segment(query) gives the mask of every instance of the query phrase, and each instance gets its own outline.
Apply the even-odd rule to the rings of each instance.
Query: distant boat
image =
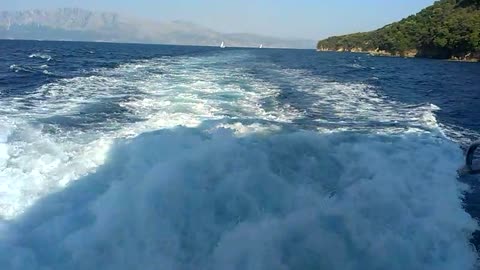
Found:
[[[263,44],[260,44],[259,48],[262,49],[263,48]]]
[[[223,41],[222,42],[220,46],[220,48],[225,48],[225,45]]]

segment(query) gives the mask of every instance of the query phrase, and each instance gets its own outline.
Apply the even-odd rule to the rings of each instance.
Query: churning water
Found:
[[[474,269],[478,256],[471,238],[478,227],[474,211],[466,212],[464,196],[473,188],[457,178],[456,170],[463,164],[463,147],[478,136],[480,131],[479,66],[475,64],[395,58],[381,58],[355,54],[316,53],[310,50],[225,49],[194,47],[49,42],[1,41],[0,70],[0,269],[11,269],[360,269]]]

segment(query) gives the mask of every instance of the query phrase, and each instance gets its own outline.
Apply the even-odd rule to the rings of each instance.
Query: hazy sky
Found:
[[[206,26],[222,32],[245,32],[263,34],[281,37],[295,37],[315,39],[337,34],[343,34],[360,31],[372,30],[417,12],[434,2],[434,0],[274,0],[176,0],[169,1],[163,0],[36,0],[0,0],[0,10],[17,10],[37,8],[78,7],[94,10],[109,11],[114,11],[161,21],[166,20],[186,20]]]

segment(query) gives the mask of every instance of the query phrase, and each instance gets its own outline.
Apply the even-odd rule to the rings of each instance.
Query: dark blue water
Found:
[[[464,147],[480,137],[480,65],[472,63],[381,57],[349,53],[320,53],[308,50],[255,49],[96,43],[22,41],[0,41],[0,265],[2,269],[411,269],[474,269],[477,253],[470,243],[478,246],[476,218],[480,217],[478,178],[458,178],[455,170],[462,165]]]
[[[450,124],[476,132],[480,131],[480,122],[475,120],[480,118],[480,86],[478,82],[480,71],[478,64],[421,59],[410,59],[379,57],[371,57],[367,55],[341,53],[318,53],[308,50],[247,50],[254,55],[256,61],[272,63],[286,69],[301,69],[333,81],[348,83],[365,83],[373,86],[384,95],[393,100],[410,103],[432,103],[442,108],[435,113],[441,123]],[[114,68],[127,62],[170,56],[183,56],[208,55],[217,52],[217,48],[204,47],[123,44],[25,41],[1,41],[0,91],[1,96],[20,95],[34,91],[43,84],[54,82],[59,79],[93,75],[98,68]],[[254,70],[261,67],[252,66],[252,73],[261,77],[264,70]],[[50,61],[37,57],[27,57],[36,54],[51,56]],[[285,92],[294,91],[293,86],[285,82]],[[40,68],[45,64],[49,65],[47,69]],[[247,49],[232,49],[228,51],[238,51]],[[18,71],[10,65],[18,65]]]

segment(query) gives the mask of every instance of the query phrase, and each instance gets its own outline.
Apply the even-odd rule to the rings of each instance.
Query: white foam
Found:
[[[224,58],[208,57],[163,58],[126,64],[114,69],[101,69],[93,76],[64,79],[43,86],[36,92],[24,97],[2,99],[1,107],[12,122],[10,128],[14,131],[13,138],[6,147],[13,155],[9,156],[8,168],[0,173],[5,180],[0,184],[5,195],[0,198],[0,217],[10,219],[19,215],[39,198],[64,186],[93,170],[102,163],[109,148],[116,139],[136,136],[143,132],[165,128],[171,128],[179,125],[194,127],[206,120],[222,120],[219,125],[226,122],[221,119],[237,119],[270,120],[289,122],[300,114],[294,110],[275,101],[279,90],[249,76],[242,70],[221,70],[215,65]],[[136,122],[124,122],[112,119],[95,128],[91,127],[85,130],[75,130],[61,124],[70,118],[81,117],[79,113],[93,106],[102,107],[105,102],[113,99],[120,99],[116,104],[128,110],[128,115],[143,120]],[[263,128],[258,124],[244,129],[237,134],[255,130],[259,131]],[[262,107],[261,102],[266,99],[271,100],[274,105],[268,110]],[[25,104],[29,105],[29,111],[24,111]],[[60,126],[56,124],[55,119],[60,119]]]
[[[337,135],[328,136],[305,132],[239,138],[225,131],[206,132],[197,128],[163,131],[142,135],[120,145],[110,155],[105,165],[76,184],[45,200],[6,228],[0,244],[0,262],[4,269],[221,269],[433,269],[474,269],[477,254],[468,243],[469,236],[477,227],[476,222],[463,210],[455,170],[463,155],[454,144],[416,134],[400,137]]]
[[[388,97],[384,96],[374,87],[366,84],[356,83],[342,83],[331,81],[321,77],[313,75],[306,71],[286,69],[282,71],[283,77],[287,77],[289,81],[295,81],[299,90],[307,94],[315,96],[312,106],[308,109],[316,115],[320,130],[332,132],[347,130],[373,132],[387,134],[402,134],[409,131],[442,134],[434,113],[441,109],[433,104],[406,104],[392,100]]]
[[[9,69],[17,73],[21,71],[28,71],[28,70],[18,65],[14,64],[13,64],[11,65],[10,65]]]
[[[5,124],[0,121],[0,170],[2,170],[6,167],[8,158],[9,157],[8,152],[8,137],[10,134],[10,132]]]
[[[273,82],[258,79],[241,68],[222,68],[227,64],[232,65],[235,61],[248,62],[250,55],[241,53],[227,56],[193,57],[167,57],[125,64],[115,69],[101,69],[93,76],[65,79],[43,86],[31,95],[3,100],[0,108],[9,118],[14,137],[4,148],[16,155],[8,157],[10,166],[0,173],[4,179],[3,190],[11,195],[0,198],[0,217],[11,219],[21,213],[37,199],[68,184],[83,175],[94,170],[102,163],[111,144],[118,138],[133,137],[143,132],[178,126],[194,127],[205,121],[215,120],[220,122],[212,128],[234,129],[238,136],[275,131],[281,123],[290,123],[304,115],[287,103],[282,105],[277,99],[282,90]],[[328,81],[305,71],[284,69],[269,64],[265,68],[278,74],[273,76],[287,80],[297,89],[315,98],[309,109],[318,115],[318,130],[325,133],[339,132],[356,130],[371,133],[392,133],[399,134],[423,132],[441,134],[433,112],[439,108],[429,104],[412,106],[391,101],[377,93],[373,87],[361,84],[344,84]],[[73,130],[54,124],[36,124],[32,126],[31,122],[52,118],[68,119],[76,116],[90,106],[100,106],[110,99],[120,99],[117,105],[128,110],[128,115],[142,120],[124,123],[121,119],[112,119],[96,127],[85,130]],[[29,111],[24,111],[25,104],[29,105]]]
[[[361,69],[365,68],[365,67],[358,63],[355,63],[346,65],[348,67],[354,68],[357,69]]]
[[[52,59],[52,57],[50,55],[42,53],[35,53],[30,55],[29,54],[29,58],[38,58],[43,59],[47,61],[51,61]]]
[[[24,66],[19,65],[15,64],[13,64],[9,66],[9,69],[16,73],[21,72],[27,72],[31,73],[37,71],[41,72],[45,74],[52,74],[46,70],[48,67],[48,65],[42,65],[38,67]],[[41,70],[38,70],[39,69]]]
[[[312,100],[306,113],[278,100],[282,86],[254,75],[234,62],[248,63],[251,59],[247,51],[219,56],[169,57],[129,63],[114,69],[99,69],[94,76],[64,79],[45,85],[28,96],[1,98],[0,169],[0,248],[0,269],[261,269],[472,269],[477,257],[468,241],[477,224],[461,206],[462,187],[456,180],[456,170],[462,162],[460,149],[442,135],[434,114],[439,108],[429,104],[412,105],[391,101],[369,85],[333,82],[301,70],[288,70],[268,64],[274,77],[288,81],[294,89]],[[314,115],[319,132],[288,132],[283,127],[303,119],[304,113]],[[88,113],[93,113],[93,121],[107,114],[107,119],[82,126],[78,118],[90,120]],[[120,110],[121,118],[110,112],[102,113],[102,109]]]
[[[249,125],[247,124],[243,124],[239,122],[234,122],[236,123],[226,124],[221,124],[217,126],[213,129],[214,133],[218,128],[228,129],[234,132],[235,135],[240,136],[245,136],[255,134],[269,134],[280,131],[281,129],[282,128],[276,125],[263,125],[258,123],[254,123]]]

